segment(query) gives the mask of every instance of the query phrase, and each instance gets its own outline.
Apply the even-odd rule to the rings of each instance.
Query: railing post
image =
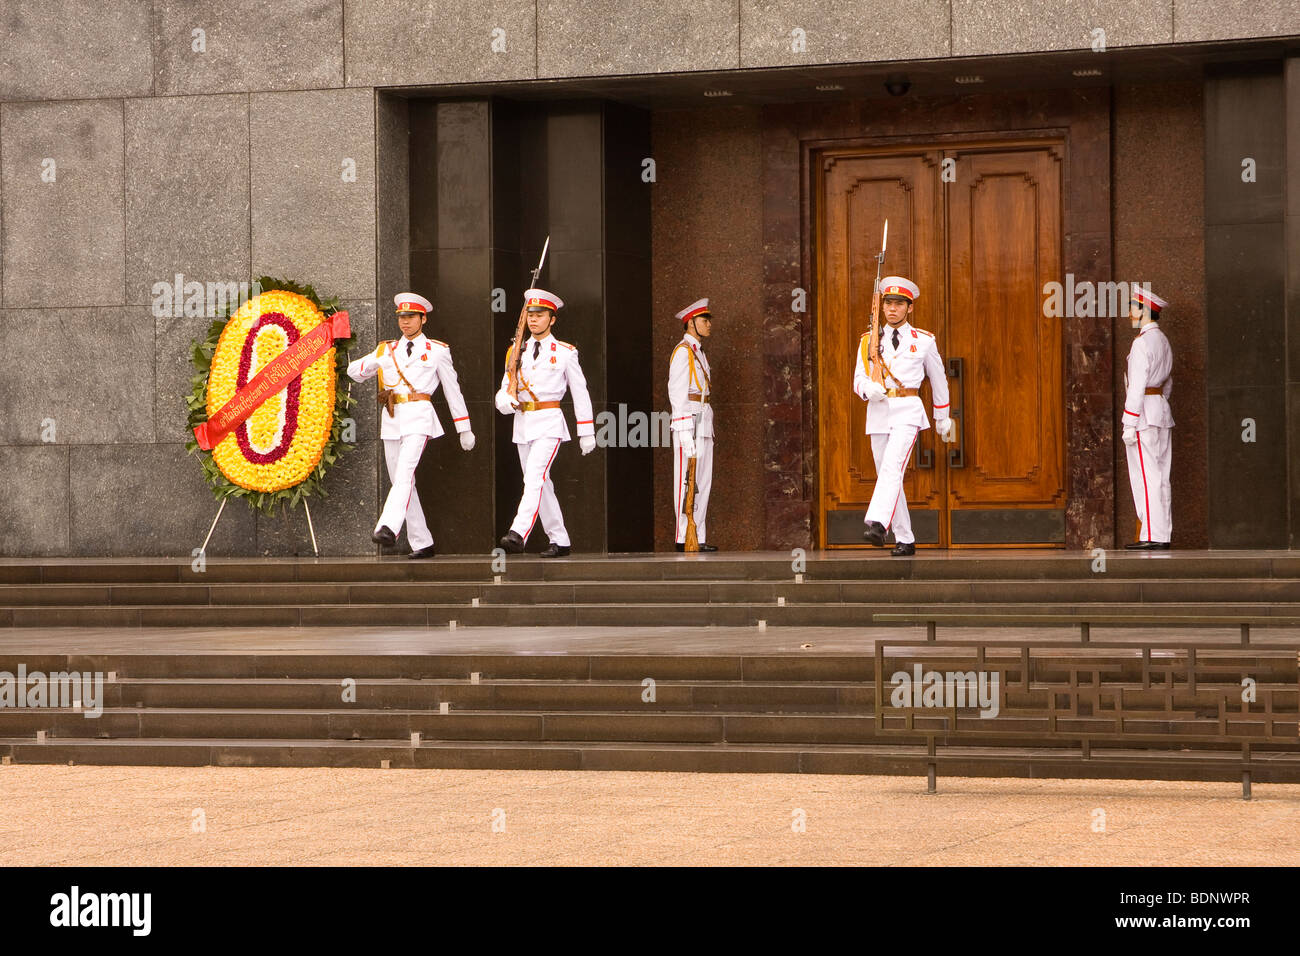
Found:
[[[936,785],[937,769],[936,748],[934,736],[930,736],[928,740],[928,756],[932,759],[928,762],[927,773],[927,794],[937,794],[937,789]]]

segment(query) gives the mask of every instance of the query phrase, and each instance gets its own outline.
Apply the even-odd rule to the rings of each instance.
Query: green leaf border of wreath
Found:
[[[348,408],[358,401],[350,395],[350,382],[347,377],[348,350],[355,342],[355,335],[335,342],[336,383],[332,427],[319,462],[303,481],[292,487],[273,492],[261,492],[237,486],[225,476],[214,462],[211,451],[200,450],[192,430],[206,420],[206,393],[211,362],[221,335],[231,315],[243,304],[236,301],[219,311],[209,327],[205,341],[191,341],[191,360],[196,372],[191,381],[191,390],[184,398],[188,412],[186,451],[198,457],[207,483],[218,501],[230,498],[242,498],[253,508],[269,515],[283,502],[292,510],[307,496],[327,497],[323,479],[344,451],[356,446],[341,439]],[[312,286],[262,275],[254,280],[259,292],[284,291],[298,294],[310,300],[327,317],[340,310],[338,297],[321,298]]]

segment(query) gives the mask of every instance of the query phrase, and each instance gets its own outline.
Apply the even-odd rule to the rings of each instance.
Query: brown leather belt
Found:
[[[699,402],[705,404],[709,404],[709,397],[707,393],[693,392],[688,392],[688,400]]]
[[[1162,395],[1163,393],[1162,387],[1148,387],[1144,390],[1146,395]]]
[[[423,393],[414,392],[403,395],[401,394],[394,394],[393,398],[396,403],[401,403],[415,401],[431,401],[433,395]]]
[[[898,397],[914,397],[919,395],[919,388],[907,388],[900,387],[896,388],[888,388],[886,391],[886,396],[891,398]]]
[[[521,410],[525,412],[557,408],[561,408],[561,401],[525,401],[520,405]]]
[[[399,394],[391,389],[382,389],[377,394],[378,403],[387,410],[388,414],[392,417],[395,404],[413,401],[431,401],[431,394],[414,392],[407,394]]]

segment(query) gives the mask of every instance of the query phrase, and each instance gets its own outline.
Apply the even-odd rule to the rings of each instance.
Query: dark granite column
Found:
[[[492,486],[496,457],[493,453],[493,432],[497,417],[492,404],[497,363],[492,339],[491,142],[491,110],[487,101],[410,101],[410,281],[412,290],[427,296],[435,307],[424,329],[427,336],[449,343],[478,444],[472,452],[463,452],[442,393],[433,399],[446,436],[428,444],[417,473],[417,486],[427,519],[439,550],[445,553],[488,553],[495,545]],[[379,335],[386,339],[399,335],[388,289],[379,305]]]
[[[1289,255],[1284,220],[1284,198],[1286,113],[1283,79],[1278,64],[1225,68],[1206,75],[1205,237],[1208,344],[1207,383],[1208,387],[1209,541],[1216,548],[1283,548],[1295,540],[1293,526],[1288,534],[1287,348],[1286,281]],[[1243,180],[1244,161],[1253,160],[1253,181]],[[1243,440],[1252,422],[1255,441]]]
[[[1287,350],[1287,432],[1286,455],[1289,471],[1288,546],[1293,549],[1300,548],[1300,56],[1287,58],[1284,69],[1286,129],[1285,154],[1285,233],[1286,237],[1285,308]]]
[[[601,102],[526,104],[495,100],[492,105],[492,284],[505,290],[508,309],[493,316],[492,376],[499,385],[504,355],[515,329],[525,284],[549,233],[551,246],[539,283],[565,300],[554,329],[556,337],[577,347],[597,418],[605,410],[617,416],[621,402],[631,411],[651,412],[651,388],[649,185],[640,181],[641,160],[649,155],[649,117],[642,111]],[[563,446],[550,472],[575,552],[652,550],[652,463],[649,448],[603,447],[585,457],[580,453],[572,407],[567,398],[563,407],[574,440]],[[505,533],[518,502],[522,479],[509,418],[497,415],[494,445],[499,464],[495,474],[496,536]],[[539,524],[529,540],[529,551],[545,549],[547,540]]]

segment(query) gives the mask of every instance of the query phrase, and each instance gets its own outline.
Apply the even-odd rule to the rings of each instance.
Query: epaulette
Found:
[[[557,344],[565,347],[572,351],[576,351],[576,346],[566,342],[557,339],[556,342]]]
[[[433,343],[441,346],[445,348],[449,348],[449,345],[447,343],[440,340],[432,339],[428,340]]]
[[[935,337],[934,333],[923,329],[915,328],[914,326],[913,331],[918,332],[933,338]]]

